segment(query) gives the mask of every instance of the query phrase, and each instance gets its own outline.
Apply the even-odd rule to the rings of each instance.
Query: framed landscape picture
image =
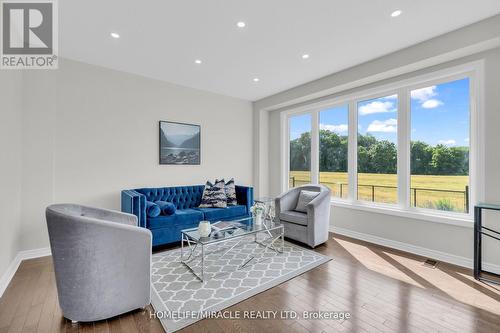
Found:
[[[159,121],[159,158],[160,164],[173,165],[200,165],[201,147],[201,129],[200,125],[189,124],[165,121]]]

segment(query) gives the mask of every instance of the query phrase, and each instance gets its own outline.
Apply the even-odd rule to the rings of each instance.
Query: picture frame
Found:
[[[159,121],[159,165],[201,165],[201,125],[168,121]]]

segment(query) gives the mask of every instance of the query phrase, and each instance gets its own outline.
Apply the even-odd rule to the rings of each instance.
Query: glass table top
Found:
[[[181,233],[191,239],[199,243],[206,244],[213,243],[237,237],[258,233],[260,232],[273,231],[284,227],[280,224],[270,220],[263,220],[261,224],[257,225],[253,216],[248,218],[220,222],[226,224],[231,223],[236,227],[226,230],[217,231],[212,228],[211,234],[207,237],[201,237],[197,228],[183,229]],[[210,224],[213,226],[218,226],[217,222]]]

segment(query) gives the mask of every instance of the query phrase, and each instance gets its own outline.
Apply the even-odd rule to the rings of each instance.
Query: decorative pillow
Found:
[[[299,196],[299,197],[295,211],[302,212],[306,213],[307,211],[306,205],[310,203],[315,197],[319,195],[319,192],[311,191],[301,190]]]
[[[214,184],[208,181],[206,183],[202,197],[201,202],[199,206],[201,208],[227,208],[227,199],[224,187],[226,186],[223,180],[222,181],[218,181]]]
[[[156,204],[152,202],[148,201],[146,201],[146,212],[147,216],[152,218],[160,215],[161,211],[160,207]]]
[[[160,209],[162,214],[168,216],[174,214],[176,210],[176,206],[172,202],[160,201],[155,201],[154,203],[159,206]]]
[[[234,178],[232,178],[224,185],[225,192],[227,199],[227,205],[229,206],[233,206],[237,205],[237,200],[235,186]],[[224,178],[220,181],[224,182]],[[217,184],[218,180],[216,180]]]

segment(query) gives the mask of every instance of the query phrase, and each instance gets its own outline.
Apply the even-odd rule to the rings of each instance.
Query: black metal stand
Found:
[[[474,219],[475,223],[474,228],[474,278],[478,280],[499,284],[500,284],[500,274],[490,272],[482,270],[482,234],[498,241],[500,241],[500,232],[491,229],[486,227],[482,226],[482,209],[500,211],[500,205],[479,204],[474,207]],[[498,280],[489,278],[484,276],[484,273],[495,278],[498,278]]]

